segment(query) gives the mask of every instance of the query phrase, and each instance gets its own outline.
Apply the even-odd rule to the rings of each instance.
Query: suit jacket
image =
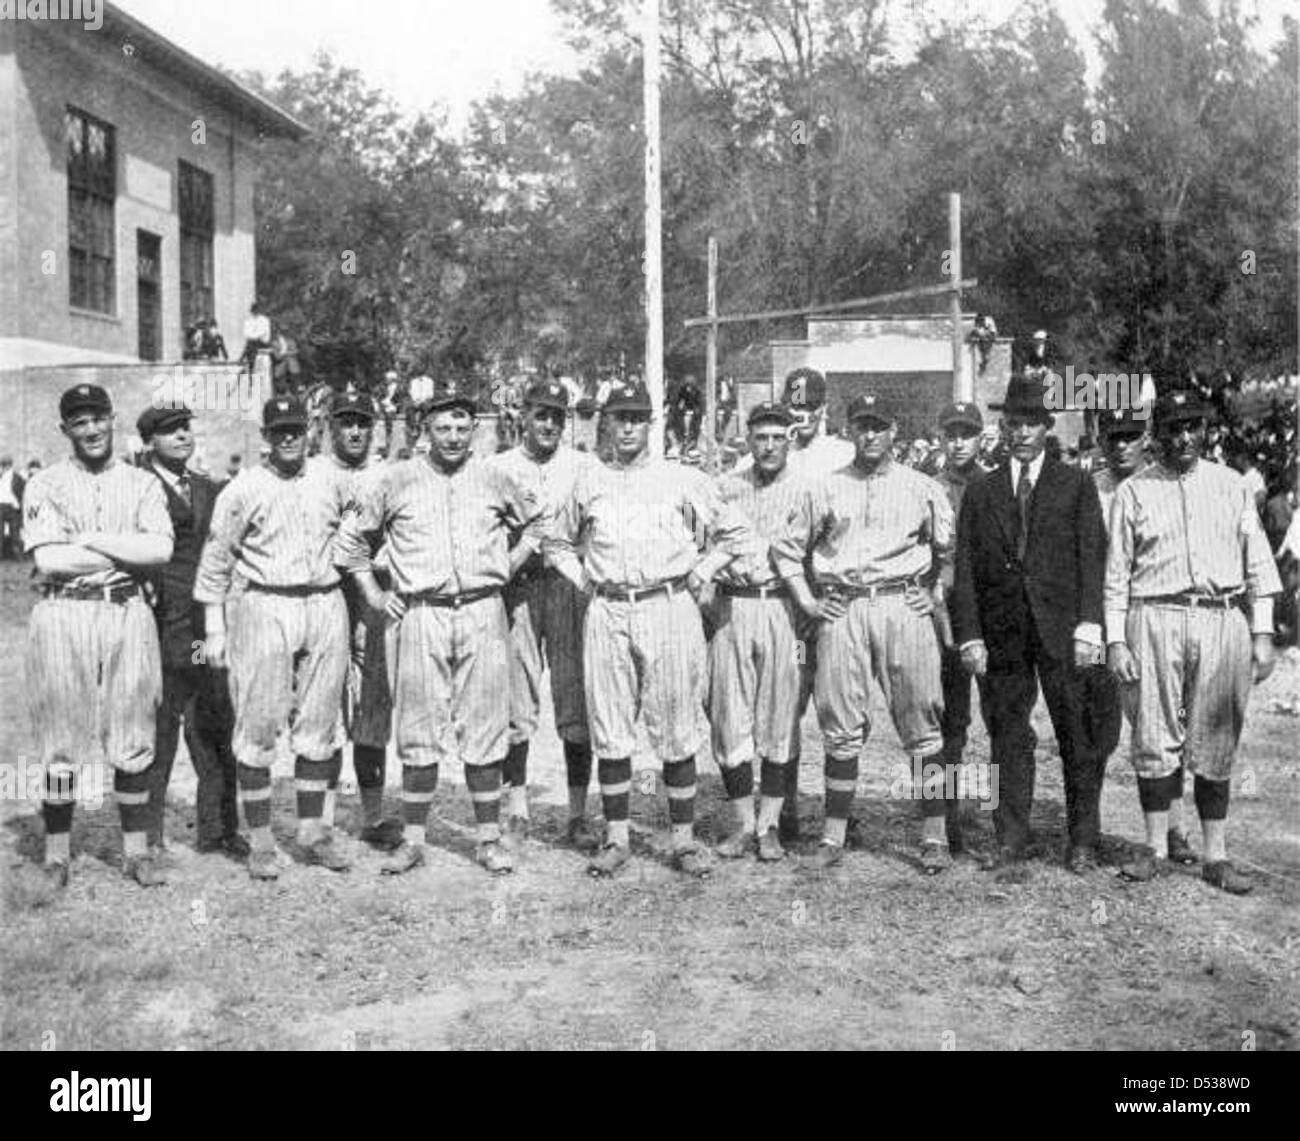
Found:
[[[1105,536],[1096,486],[1084,472],[1046,457],[1031,499],[1029,533],[1023,562],[1017,555],[1019,514],[1012,483],[1012,462],[967,488],[959,519],[954,584],[950,606],[956,646],[983,638],[992,667],[1024,663],[1034,636],[1046,654],[1062,663],[1072,661],[1074,632],[1080,622],[1102,623],[1102,593],[1105,558]]]
[[[151,576],[157,591],[156,613],[163,665],[167,667],[182,667],[194,664],[194,643],[204,638],[204,608],[192,599],[200,556],[209,528],[216,498],[223,485],[195,472],[190,472],[191,504],[187,504],[166,481],[161,479],[174,532],[173,554],[170,561]]]

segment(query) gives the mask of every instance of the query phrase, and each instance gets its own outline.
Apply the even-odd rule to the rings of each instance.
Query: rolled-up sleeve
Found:
[[[758,541],[758,536],[742,511],[734,504],[725,501],[717,485],[701,473],[695,473],[698,477],[687,484],[685,491],[687,504],[697,519],[705,522],[708,551],[694,569],[706,581],[749,549]]]
[[[815,536],[821,531],[829,506],[823,501],[818,487],[808,487],[788,515],[785,523],[776,539],[771,543],[772,561],[777,572],[783,579],[792,579],[805,576],[805,559]]]

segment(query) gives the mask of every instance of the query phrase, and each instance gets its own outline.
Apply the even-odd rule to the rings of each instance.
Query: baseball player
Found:
[[[241,861],[249,855],[248,842],[239,834],[236,795],[236,764],[232,748],[233,716],[226,673],[212,669],[203,658],[204,608],[194,602],[193,593],[202,546],[207,535],[220,486],[188,466],[195,448],[191,410],[183,406],[150,406],[137,419],[137,432],[148,449],[142,469],[156,477],[162,489],[174,532],[172,560],[153,574],[158,597],[155,608],[162,661],[162,700],[157,717],[155,759],[151,769],[149,845],[162,851],[166,794],[183,722],[186,745],[197,777],[197,850],[201,853],[222,852]]]
[[[798,368],[788,374],[784,383],[782,401],[791,411],[793,421],[788,463],[793,472],[806,481],[819,481],[854,462],[855,450],[851,442],[826,432],[827,385],[822,373],[810,368]],[[817,623],[807,619],[799,611],[797,633],[804,648],[799,699],[792,734],[791,752],[784,770],[785,782],[783,804],[779,821],[779,839],[788,843],[799,840],[798,803],[798,780],[802,741],[800,727],[812,697],[817,661]],[[752,455],[745,455],[733,469],[739,474],[751,469],[754,462]]]
[[[343,723],[352,744],[353,764],[363,811],[362,840],[379,850],[392,851],[403,841],[400,822],[383,814],[386,751],[391,719],[391,697],[388,686],[383,616],[369,609],[350,576],[342,583],[348,610],[350,641],[347,682],[344,688]],[[329,418],[330,454],[314,457],[307,462],[320,467],[323,478],[334,482],[340,514],[361,503],[384,469],[371,455],[376,411],[372,397],[352,390],[332,394]],[[337,784],[342,765],[341,750],[333,756],[323,818],[327,827],[333,826]],[[376,570],[376,575],[387,579],[384,571]]]
[[[369,606],[388,619],[387,644],[397,754],[402,764],[403,841],[382,867],[387,874],[402,874],[425,862],[425,831],[441,763],[461,761],[477,821],[477,862],[493,875],[513,871],[513,858],[501,842],[499,820],[503,766],[509,743],[511,645],[503,592],[513,573],[540,548],[543,520],[541,506],[530,492],[500,470],[471,457],[476,402],[456,381],[439,380],[425,410],[429,453],[387,467],[358,510],[347,513],[338,540],[339,563],[354,577]],[[371,566],[371,550],[385,542],[393,589],[381,590]]]
[[[1194,392],[1174,391],[1157,397],[1153,414],[1160,459],[1122,482],[1110,511],[1104,594],[1107,663],[1120,683],[1132,730],[1131,750],[1146,827],[1147,845],[1120,869],[1129,879],[1151,880],[1171,859],[1169,807],[1183,796],[1184,770],[1194,773],[1194,798],[1203,828],[1203,879],[1232,895],[1251,891],[1251,879],[1227,861],[1226,838],[1230,775],[1252,683],[1264,680],[1273,671],[1273,600],[1281,584],[1249,490],[1234,471],[1201,460],[1210,410]]]
[[[77,760],[111,764],[121,823],[125,874],[144,887],[165,883],[165,875],[148,849],[150,769],[155,753],[155,714],[161,698],[162,675],[157,628],[140,586],[143,571],[166,564],[172,554],[172,528],[161,486],[154,477],[113,457],[113,406],[104,388],[80,384],[63,392],[59,404],[61,430],[72,446],[72,457],[35,474],[25,490],[24,546],[33,553],[42,596],[31,613],[25,664],[30,706],[46,782],[43,815],[45,830],[44,873],[54,888],[67,885]]]
[[[983,418],[978,406],[969,402],[957,402],[947,406],[938,418],[946,461],[936,478],[947,494],[955,520],[959,518],[961,505],[967,488],[979,483],[986,474],[977,462],[983,428]],[[950,627],[942,645],[941,672],[944,706],[943,727],[943,753],[945,765],[961,765],[971,718],[971,674],[964,668],[960,653],[953,644]],[[946,828],[950,852],[955,854],[963,849],[959,798],[946,802],[947,817]],[[978,676],[975,680],[980,694],[981,714],[987,726],[987,702],[984,679]],[[952,590],[952,566],[947,564],[942,573],[945,596]]]
[[[705,712],[707,660],[700,612],[695,599],[718,570],[738,556],[755,537],[743,517],[723,504],[713,483],[700,471],[651,457],[647,451],[652,403],[640,381],[615,385],[604,409],[610,420],[611,461],[583,469],[558,514],[547,545],[547,561],[581,590],[592,592],[584,628],[584,687],[607,829],[604,846],[590,861],[591,875],[611,876],[629,860],[629,797],[637,715],[643,714],[652,747],[661,759],[668,795],[674,867],[692,876],[708,876],[711,861],[693,837],[696,755],[709,735]],[[716,544],[701,558],[700,549],[712,536]],[[585,553],[580,559],[576,547],[585,542]]]
[[[512,643],[510,746],[504,766],[505,840],[516,847],[528,832],[526,772],[529,744],[538,727],[543,669],[548,666],[556,727],[564,749],[569,801],[568,841],[579,850],[594,851],[600,840],[585,816],[592,764],[583,688],[582,632],[587,600],[567,579],[544,563],[540,553],[530,556],[512,581],[507,597]],[[594,460],[560,443],[569,409],[569,392],[558,379],[535,381],[525,392],[521,420],[523,436],[520,445],[490,458],[487,462],[530,490],[550,518],[569,497],[580,471]]]
[[[348,659],[347,610],[334,561],[334,542],[340,518],[337,487],[323,467],[306,463],[307,410],[295,397],[274,397],[263,407],[263,435],[270,449],[267,461],[226,486],[220,493],[198,571],[194,598],[205,605],[207,663],[220,669],[228,662],[235,715],[234,742],[238,786],[252,848],[247,866],[253,879],[274,879],[279,875],[271,823],[271,770],[279,738],[287,733],[294,756],[298,843],[307,862],[344,872],[352,863],[323,818],[326,792],[343,735],[342,706]],[[242,593],[231,595],[235,575],[246,585]]]
[[[776,565],[805,615],[820,622],[814,696],[825,745],[826,810],[823,837],[811,864],[824,869],[840,862],[857,781],[860,750],[869,733],[869,682],[874,676],[883,693],[896,730],[919,770],[943,749],[940,650],[932,616],[943,601],[940,575],[953,550],[953,513],[944,491],[932,478],[913,471],[891,458],[897,412],[871,394],[857,397],[849,406],[848,419],[857,450],[854,464],[807,488],[800,508],[772,549]],[[932,782],[917,791],[923,803],[922,868],[934,875],[952,864],[945,832],[944,789]],[[804,563],[810,555],[813,582],[810,588]]]
[[[801,683],[794,603],[773,566],[770,547],[799,506],[802,483],[789,467],[791,412],[786,405],[766,401],[753,407],[747,417],[749,454],[754,460],[747,472],[725,475],[718,485],[723,502],[741,511],[756,531],[756,545],[720,572],[717,629],[710,643],[710,714],[713,751],[721,769],[726,794],[738,817],[739,829],[716,847],[722,858],[740,858],[756,846],[760,860],[779,861],[784,855],[777,826],[785,794],[785,767],[790,755]],[[754,804],[754,759],[759,763],[761,804],[756,820]]]

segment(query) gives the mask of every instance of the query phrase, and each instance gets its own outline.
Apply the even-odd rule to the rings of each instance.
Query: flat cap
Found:
[[[112,404],[108,394],[102,387],[90,384],[81,384],[67,389],[60,398],[59,409],[61,419],[66,420],[75,413],[81,411],[90,411],[106,413],[112,413]]]
[[[137,431],[142,440],[146,441],[156,434],[169,431],[181,426],[187,426],[192,419],[193,414],[191,409],[183,405],[168,405],[154,406],[150,405],[137,419]]]

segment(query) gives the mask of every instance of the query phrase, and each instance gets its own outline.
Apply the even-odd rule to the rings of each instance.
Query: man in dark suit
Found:
[[[992,758],[998,777],[999,803],[994,815],[999,847],[992,864],[1012,880],[1024,874],[1014,866],[1027,857],[1035,765],[1031,714],[1041,685],[1062,757],[1070,844],[1067,865],[1079,875],[1096,868],[1100,793],[1106,758],[1085,728],[1085,670],[1102,662],[1102,585],[1104,562],[1104,534],[1096,485],[1084,473],[1044,454],[1047,434],[1054,419],[1047,409],[1042,384],[1024,377],[1011,379],[1002,413],[1010,450],[1008,461],[984,480],[967,489],[959,521],[952,613],[955,640],[967,669],[986,680]]]
[[[204,624],[203,607],[193,602],[194,579],[220,485],[187,467],[195,447],[188,407],[149,407],[137,420],[138,433],[149,449],[143,464],[162,483],[175,536],[172,559],[155,575],[156,609],[163,670],[163,695],[156,722],[155,760],[151,770],[149,839],[151,846],[162,849],[166,793],[183,718],[185,739],[198,780],[196,846],[201,853],[222,851],[237,859],[247,855],[247,843],[238,833],[234,755],[231,746],[233,715],[225,672],[208,668],[203,655]]]

